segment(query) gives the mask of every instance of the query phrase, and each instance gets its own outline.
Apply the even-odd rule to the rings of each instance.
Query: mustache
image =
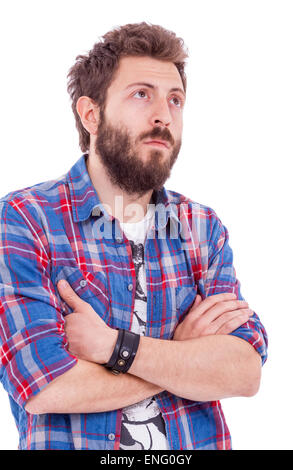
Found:
[[[159,138],[168,142],[172,145],[176,144],[175,143],[175,141],[170,132],[166,127],[162,129],[161,127],[155,127],[151,132],[147,132],[140,135],[139,140],[143,140],[147,138]]]

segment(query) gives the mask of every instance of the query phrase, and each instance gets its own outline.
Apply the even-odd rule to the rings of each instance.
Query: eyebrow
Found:
[[[155,86],[149,83],[143,82],[136,82],[129,85],[124,89],[126,89],[130,88],[134,86],[143,86],[153,89],[157,88]],[[174,87],[170,89],[169,92],[181,92],[186,98],[186,95],[183,89],[179,87]]]

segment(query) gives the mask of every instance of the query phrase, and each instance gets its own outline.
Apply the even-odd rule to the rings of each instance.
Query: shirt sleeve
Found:
[[[30,396],[36,394],[54,379],[75,365],[78,360],[67,351],[62,308],[50,276],[50,255],[47,241],[41,223],[36,222],[36,217],[29,218],[29,213],[22,204],[13,205],[12,201],[0,201],[0,377],[1,383],[10,396],[23,408]]]
[[[240,289],[241,285],[239,281],[236,277],[236,272],[233,263],[233,253],[229,243],[229,236],[227,228],[223,225],[221,221],[211,208],[210,217],[207,225],[208,229],[209,251],[208,268],[205,283],[205,291],[207,296],[223,293],[236,293],[238,300],[246,300],[242,297]],[[267,352],[268,340],[266,331],[255,311],[248,321],[229,334],[247,340],[256,350],[260,354],[263,365],[267,358]]]

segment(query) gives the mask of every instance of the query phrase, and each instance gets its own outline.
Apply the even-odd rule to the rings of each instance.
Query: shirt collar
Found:
[[[115,220],[107,211],[101,202],[95,189],[92,184],[86,165],[86,159],[88,158],[88,154],[83,154],[66,175],[66,180],[69,187],[74,222],[81,222],[87,220],[91,215],[93,216],[100,217],[103,213],[107,220]],[[158,190],[154,190],[153,197],[153,202],[156,206],[155,217],[155,225],[156,229],[163,229],[167,224],[169,216],[181,225],[178,216],[176,209],[168,191],[163,187]]]

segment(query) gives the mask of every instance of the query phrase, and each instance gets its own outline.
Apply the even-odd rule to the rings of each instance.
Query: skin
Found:
[[[119,69],[114,80],[108,89],[105,113],[106,120],[119,128],[121,126],[130,132],[134,141],[142,134],[152,132],[155,127],[168,130],[174,142],[173,146],[169,141],[169,148],[148,143],[150,137],[136,142],[135,147],[141,160],[147,164],[150,158],[151,151],[158,150],[162,163],[170,159],[173,147],[182,138],[183,120],[183,113],[185,98],[182,82],[178,71],[174,64],[145,57],[125,57],[121,59]],[[99,108],[86,96],[79,98],[77,105],[77,110],[84,126],[90,134],[90,142],[88,172],[100,199],[117,219],[123,222],[137,222],[143,218],[147,210],[147,205],[150,201],[153,190],[148,190],[142,195],[138,193],[130,194],[113,184],[96,152],[95,144],[99,129],[100,114]],[[124,207],[129,207],[132,203],[142,209],[129,215]],[[122,197],[124,208],[115,207],[115,199],[118,196]],[[151,84],[154,88],[138,85],[129,86],[137,82]],[[170,90],[174,88],[179,90],[175,92]]]
[[[89,304],[80,299],[68,284],[63,287],[60,280],[57,287],[61,296],[74,311],[66,317],[65,329],[70,351],[79,360],[71,369],[55,379],[36,395],[28,399],[25,409],[31,413],[80,413],[105,411],[124,407],[165,390],[185,398],[202,401],[214,400],[235,396],[253,396],[259,388],[261,373],[261,359],[253,347],[246,341],[228,334],[248,320],[253,313],[246,302],[238,301],[233,294],[214,295],[203,300],[198,296],[186,317],[177,327],[172,341],[146,337],[141,337],[136,357],[127,374],[116,376],[99,364],[108,362],[117,339],[118,332],[109,327],[96,313]],[[159,151],[161,162],[171,158],[172,148],[149,144],[136,138],[142,134],[151,132],[157,126],[168,129],[175,143],[181,139],[183,122],[183,108],[176,102],[185,99],[180,76],[174,64],[146,57],[126,57],[121,60],[118,72],[107,93],[106,118],[112,125],[126,127],[133,138],[133,144],[136,148],[137,157],[147,164],[154,148]],[[99,108],[85,95],[78,100],[77,109],[83,124],[90,134],[90,146],[88,164],[89,175],[101,201],[116,218],[124,222],[138,222],[145,214],[152,195],[152,189],[142,194],[129,193],[113,183],[100,159],[95,146],[99,128]],[[132,212],[124,209],[133,203],[141,210]],[[124,207],[115,205],[116,196],[122,196]],[[149,83],[153,88],[139,85],[128,86],[136,82]],[[174,88],[183,90],[173,93]]]

